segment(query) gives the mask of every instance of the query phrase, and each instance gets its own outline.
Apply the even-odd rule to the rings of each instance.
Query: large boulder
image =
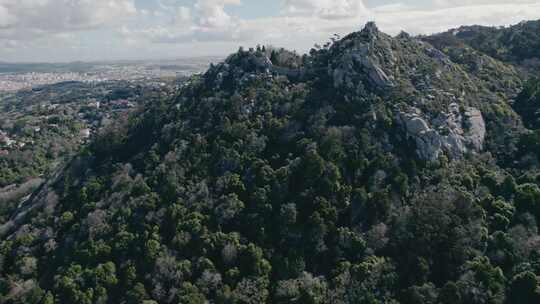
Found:
[[[464,114],[465,116],[465,126],[467,130],[466,135],[467,143],[473,150],[480,151],[482,150],[484,145],[486,134],[486,126],[481,112],[477,109],[471,107],[466,110]]]
[[[441,136],[435,130],[431,128],[429,124],[425,119],[421,117],[419,109],[412,108],[407,112],[398,112],[397,117],[398,123],[403,126],[407,137],[412,138],[415,142],[417,150],[417,155],[422,159],[430,161],[434,161],[438,159],[441,152],[442,146]]]
[[[379,88],[389,87],[393,86],[391,79],[384,71],[372,58],[368,57],[355,56],[354,57],[364,70],[368,77],[369,82]]]
[[[446,154],[451,159],[459,159],[468,153],[477,153],[482,152],[486,134],[486,129],[484,120],[480,111],[476,108],[468,107],[462,110],[456,103],[451,103],[448,108],[448,112],[441,113],[438,117],[431,119],[418,108],[412,107],[404,111],[397,111],[396,120],[403,128],[407,137],[413,139],[416,145],[416,150],[417,154],[421,159],[432,162],[437,160],[442,153]]]

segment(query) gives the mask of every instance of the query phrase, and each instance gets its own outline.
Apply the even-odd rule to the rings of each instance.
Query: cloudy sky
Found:
[[[42,61],[52,62],[130,59],[158,59],[216,55],[225,55],[237,49],[240,45],[272,44],[305,52],[316,43],[323,43],[334,33],[342,35],[362,28],[366,21],[376,21],[381,29],[390,34],[395,34],[402,30],[415,34],[433,33],[466,24],[496,25],[500,26],[517,23],[523,20],[540,19],[540,0],[0,0],[0,61]]]

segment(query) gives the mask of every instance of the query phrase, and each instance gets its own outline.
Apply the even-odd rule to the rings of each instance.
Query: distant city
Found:
[[[198,58],[190,58],[173,60],[153,61],[131,61],[119,62],[87,63],[45,64],[36,63],[28,64],[14,64],[0,63],[0,91],[10,92],[64,82],[77,81],[75,82],[96,83],[114,80],[146,80],[162,78],[170,78],[187,76],[204,71],[210,63],[219,61],[222,58],[212,57],[202,57]]]

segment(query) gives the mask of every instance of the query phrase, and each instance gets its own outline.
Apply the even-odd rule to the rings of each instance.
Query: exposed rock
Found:
[[[450,64],[450,61],[448,57],[441,51],[435,48],[431,47],[428,47],[424,50],[426,50],[427,55],[431,57],[439,60],[445,63]]]
[[[362,33],[366,34],[371,37],[376,37],[379,32],[379,30],[375,22],[371,21],[371,22],[366,23],[365,27],[363,28]]]
[[[397,121],[404,129],[408,137],[415,140],[417,151],[417,155],[422,159],[428,161],[436,161],[442,153],[446,153],[451,159],[460,159],[467,153],[473,153],[482,151],[486,134],[486,129],[484,120],[480,111],[475,108],[468,108],[462,113],[459,107],[455,102],[450,105],[447,113],[441,113],[437,118],[430,120],[417,108],[411,107],[406,112],[398,111],[397,116]]]
[[[413,116],[410,120],[406,121],[406,126],[407,130],[410,134],[419,135],[429,130],[430,129],[426,121],[419,117],[415,117]]]
[[[408,137],[414,138],[416,144],[418,156],[422,159],[432,161],[437,160],[441,152],[442,143],[440,135],[430,127],[427,121],[422,118],[417,113],[417,109],[414,107],[412,113],[408,113],[398,112],[397,122],[403,125]]]
[[[385,73],[381,67],[374,62],[371,58],[367,57],[363,57],[355,56],[354,58],[358,61],[365,70],[368,76],[369,81],[374,85],[378,87],[389,87],[394,86],[389,76]]]
[[[351,79],[366,79],[369,83],[378,88],[384,88],[393,86],[392,78],[390,77],[376,61],[376,59],[369,56],[367,51],[368,47],[367,45],[360,45],[352,51],[343,55],[337,65],[337,67],[331,73],[334,79],[334,86],[337,87],[344,86],[351,89],[356,84]]]
[[[305,74],[303,68],[294,68],[279,66],[274,64],[267,54],[261,51],[256,51],[251,49],[248,51],[240,51],[228,57],[224,62],[210,68],[206,75],[213,75],[216,87],[221,87],[224,83],[232,81],[237,84],[242,85],[256,79],[260,76],[265,77],[272,77],[273,75],[282,76],[286,76],[292,78],[298,78]]]
[[[486,133],[486,126],[482,114],[478,109],[474,108],[468,108],[464,114],[466,119],[467,135],[468,142],[471,147],[478,151],[482,150],[484,144]]]
[[[345,70],[339,68],[335,68],[337,69],[333,70],[334,87],[339,87],[343,85],[345,81],[346,74]],[[348,87],[352,86],[352,84],[353,83],[345,85]]]
[[[398,61],[399,52],[395,54],[393,38],[379,31],[375,23],[371,22],[366,25],[362,31],[350,35],[338,43],[332,46],[330,51],[334,54],[334,58],[329,67],[329,75],[334,76],[334,87],[343,87],[352,89],[360,83],[378,90],[382,90],[395,86],[395,81],[394,76],[395,66]]]

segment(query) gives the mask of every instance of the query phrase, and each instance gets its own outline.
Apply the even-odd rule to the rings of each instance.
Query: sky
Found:
[[[465,25],[478,24],[482,25],[507,26],[525,20],[540,19],[540,0],[0,0],[0,61],[13,62],[60,62],[83,61],[157,59],[170,59],[205,56],[225,56],[242,46],[271,45],[296,50],[301,53],[308,51],[315,44],[324,44],[334,34],[342,35],[359,30],[369,21],[375,21],[381,30],[393,35],[403,30],[413,35],[434,33]]]

